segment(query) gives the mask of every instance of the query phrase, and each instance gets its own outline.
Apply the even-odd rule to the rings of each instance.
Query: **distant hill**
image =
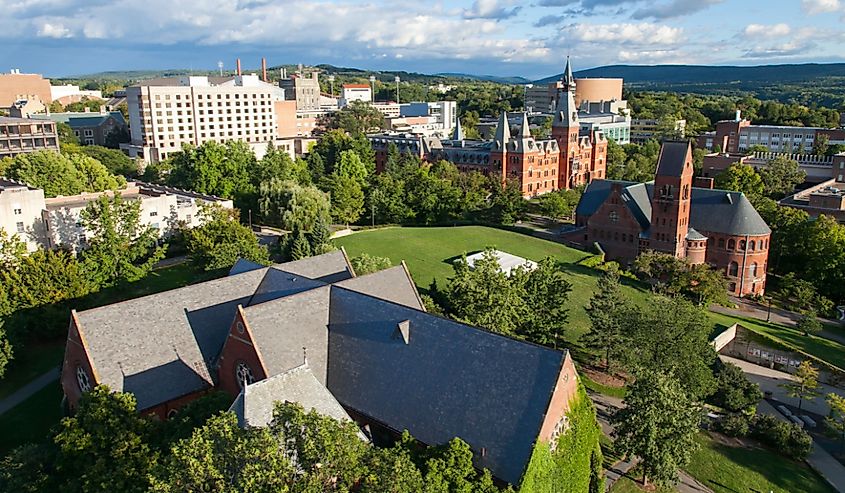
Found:
[[[647,90],[720,95],[752,95],[762,99],[774,99],[786,102],[797,102],[837,108],[845,104],[845,63],[832,63],[828,64],[808,63],[752,66],[654,65],[650,66],[614,65],[599,67],[575,72],[575,77],[620,77],[624,79],[625,88],[629,90]],[[547,83],[562,78],[562,73],[539,80],[534,83]]]
[[[465,79],[479,81],[493,82],[503,84],[523,84],[530,83],[532,80],[519,76],[504,77],[488,75],[478,75],[459,73],[438,73],[437,76],[460,79]]]
[[[845,63],[834,63],[830,64],[793,64],[750,66],[710,66],[688,65],[654,65],[650,66],[628,65],[610,65],[575,72],[576,77],[620,77],[625,79],[625,83],[633,85],[716,84],[722,85],[744,83],[780,83],[808,81],[823,77],[845,77]],[[542,83],[561,79],[562,73],[536,82]]]

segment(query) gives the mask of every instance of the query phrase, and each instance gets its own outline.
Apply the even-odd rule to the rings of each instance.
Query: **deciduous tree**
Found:
[[[261,184],[259,191],[259,209],[262,219],[268,223],[278,225],[289,231],[297,230],[311,231],[318,220],[328,223],[331,205],[329,195],[310,185],[303,186],[291,181],[282,181],[275,178]]]
[[[362,253],[361,255],[351,258],[350,261],[356,275],[364,275],[380,271],[391,267],[392,263],[390,259],[384,257],[372,256],[366,253]]]
[[[793,376],[794,379],[783,385],[790,397],[798,398],[798,409],[801,409],[804,400],[811,400],[821,395],[818,391],[819,385],[818,379],[819,373],[817,368],[815,368],[809,360],[804,360],[799,366]]]
[[[643,484],[647,485],[650,480],[660,485],[668,486],[678,481],[678,469],[687,465],[697,447],[695,440],[698,429],[701,411],[670,373],[655,371],[643,371],[630,387],[624,401],[625,406],[613,416],[615,441],[614,448],[622,454],[640,457],[643,474]]]
[[[364,201],[364,194],[360,184],[355,177],[340,173],[332,176],[332,183],[330,191],[331,201],[331,212],[332,216],[337,222],[346,224],[347,226],[360,218],[363,211]]]
[[[206,270],[211,270],[230,267],[239,259],[244,259],[263,264],[269,263],[267,249],[259,243],[254,233],[248,227],[238,223],[236,211],[222,208],[218,206],[207,206],[202,209],[200,213],[203,222],[202,226],[189,229],[186,235],[186,246],[192,261]]]

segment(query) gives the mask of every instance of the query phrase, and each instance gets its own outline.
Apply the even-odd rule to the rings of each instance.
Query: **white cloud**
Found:
[[[509,8],[512,2],[505,0],[500,2],[499,0],[475,0],[470,9],[463,10],[463,16],[468,19],[473,19],[477,18],[484,19],[506,19],[515,16],[522,8],[518,7]]]
[[[56,38],[68,38],[73,36],[72,31],[62,24],[57,22],[56,23],[50,22],[43,22],[38,29],[37,34],[39,37]]]
[[[840,9],[841,5],[840,0],[802,0],[801,3],[803,9],[807,14],[812,15],[823,13],[835,12]]]
[[[567,26],[562,30],[562,34],[574,40],[585,42],[612,43],[629,43],[645,45],[669,45],[678,43],[683,40],[684,29],[651,23],[626,23],[604,24],[592,24],[580,23]]]
[[[781,23],[773,25],[749,24],[743,31],[744,36],[748,38],[759,38],[780,37],[788,35],[791,31],[791,29],[789,25],[785,23]]]

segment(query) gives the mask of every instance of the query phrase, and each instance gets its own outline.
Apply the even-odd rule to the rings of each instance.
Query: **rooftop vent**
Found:
[[[405,320],[398,323],[396,329],[394,333],[394,337],[402,339],[407,346],[409,344],[410,334],[410,320]]]
[[[726,193],[725,196],[727,203],[732,204],[733,204],[733,201],[732,197],[730,193]]]

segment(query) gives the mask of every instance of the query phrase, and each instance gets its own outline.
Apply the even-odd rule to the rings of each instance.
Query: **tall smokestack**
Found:
[[[267,75],[267,69],[266,58],[262,57],[261,61],[262,67],[262,77],[264,82],[268,82]]]
[[[237,76],[241,76],[242,75],[241,68],[241,62],[239,58],[236,61],[236,72]]]

